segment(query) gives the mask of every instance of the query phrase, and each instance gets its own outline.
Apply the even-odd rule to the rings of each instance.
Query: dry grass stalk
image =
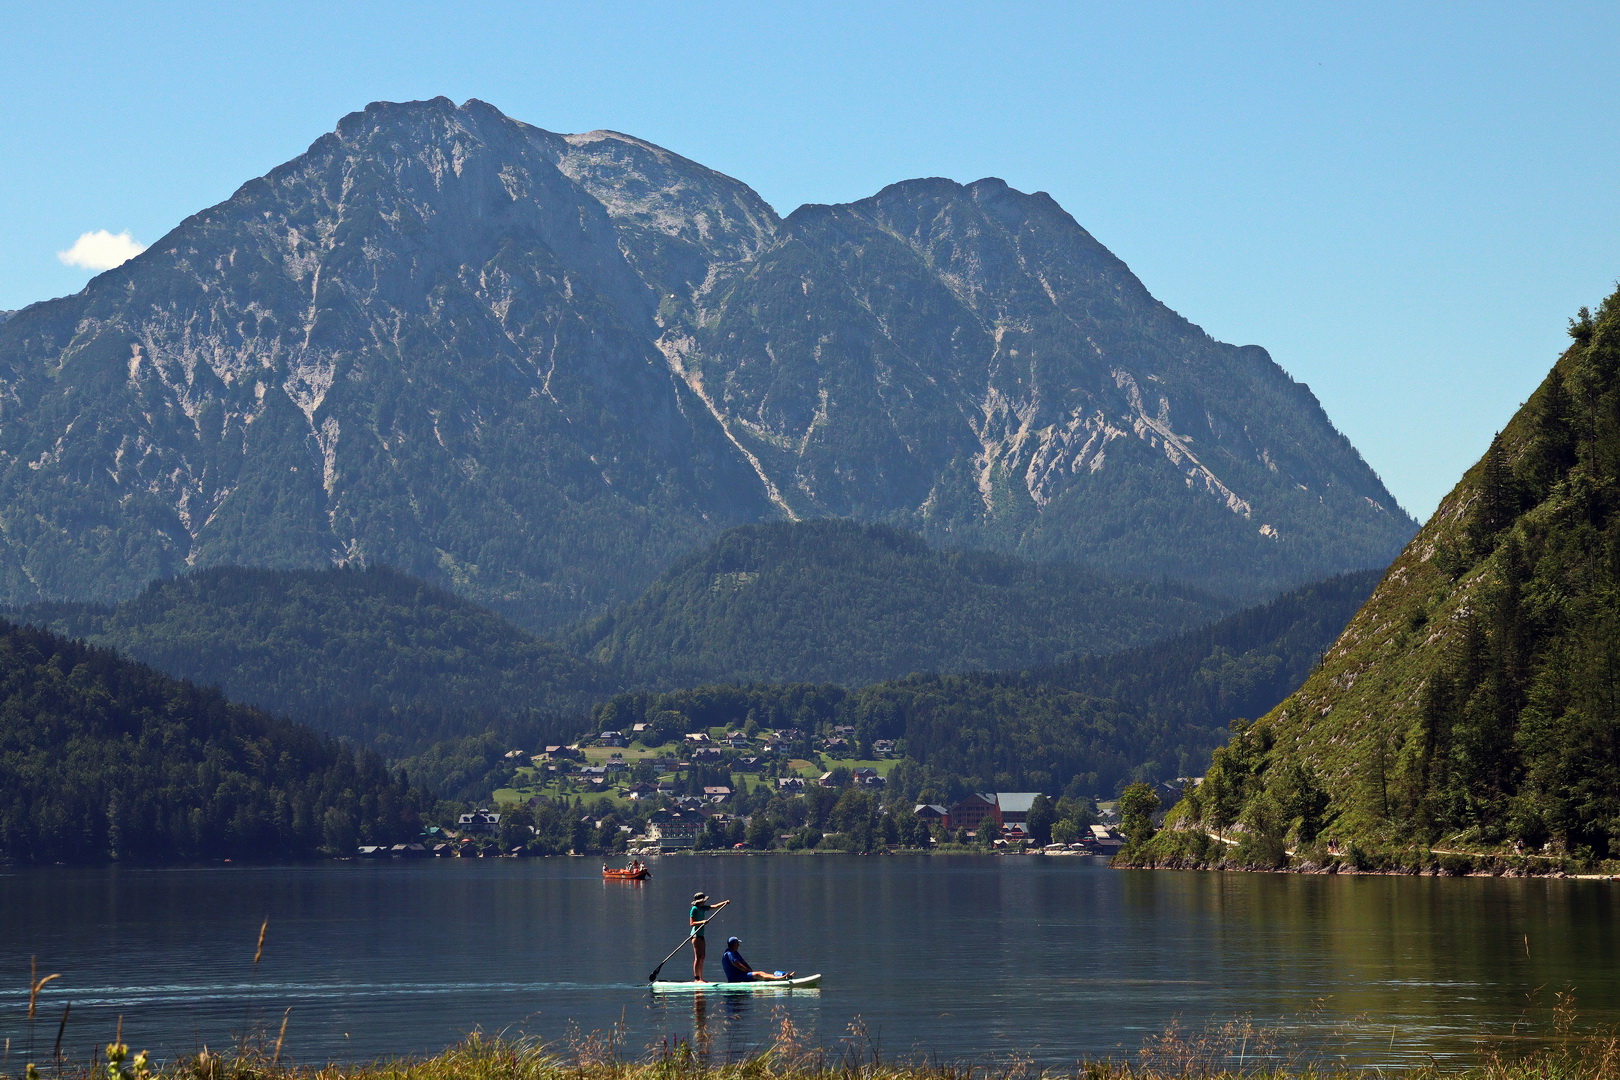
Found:
[[[278,1066],[287,1029],[288,1020],[290,1016],[291,1006],[289,1006],[284,1013],[271,1062],[272,1067]]]
[[[62,1043],[71,1010],[71,1001],[65,1005],[57,1034],[53,1051],[53,1061],[59,1065],[62,1060]]]
[[[39,993],[46,984],[56,979],[60,978],[60,974],[52,974],[37,979],[37,957],[31,957],[29,1002],[27,1015],[29,1022],[35,1018],[36,1002]]]

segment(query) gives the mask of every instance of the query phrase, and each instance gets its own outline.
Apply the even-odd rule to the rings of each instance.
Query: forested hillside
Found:
[[[219,687],[232,699],[290,716],[324,731],[361,740],[390,758],[415,754],[435,742],[493,731],[530,745],[562,736],[596,699],[619,688],[605,670],[535,638],[492,612],[426,582],[386,568],[277,571],[221,567],[152,583],[135,598],[114,606],[36,604],[11,616],[113,648],[175,676]]]
[[[921,538],[883,526],[826,520],[737,527],[667,571],[637,601],[576,631],[569,642],[593,659],[617,668],[634,681],[681,685],[728,680],[833,682],[856,686],[917,672],[951,672],[1040,665],[1067,654],[1104,652],[1165,637],[1219,616],[1224,602],[1184,586],[1122,582],[1073,565],[1043,564],[981,552],[932,550]]]
[[[111,652],[38,630],[0,622],[0,860],[30,862],[123,860],[260,859],[307,857],[324,850],[348,854],[358,842],[393,843],[415,837],[425,797],[385,769],[377,755],[345,746],[306,728],[229,702],[217,692],[182,683]]]
[[[1327,844],[1360,860],[1416,866],[1437,858],[1571,857],[1580,862],[1620,857],[1620,472],[1620,292],[1593,315],[1584,309],[1569,328],[1574,343],[1390,570],[1379,587],[1302,689],[1219,751],[1204,788],[1187,799],[1143,859],[1199,861],[1218,854],[1202,839],[1205,829],[1237,829],[1245,836],[1237,861],[1280,866],[1291,846],[1302,859],[1329,859]]]
[[[1162,642],[1108,654],[1089,656],[1007,678],[1032,685],[1049,685],[1078,689],[1154,713],[1174,714],[1211,729],[1223,729],[1233,718],[1251,719],[1268,711],[1297,688],[1376,586],[1383,570],[1348,573],[1285,594],[1265,604],[1247,609]]]
[[[1376,581],[1375,574],[1343,575],[1158,644],[1072,663],[1018,672],[918,676],[852,689],[826,684],[714,685],[663,693],[626,693],[606,701],[593,714],[594,730],[650,724],[654,739],[676,739],[689,730],[719,725],[797,728],[810,734],[829,725],[855,726],[855,753],[867,757],[875,740],[898,739],[901,753],[925,769],[930,786],[959,795],[969,790],[1036,790],[1080,796],[1111,792],[1132,779],[1155,780],[1200,773],[1210,752],[1224,740],[1231,720],[1264,712],[1297,685]]]
[[[1375,572],[1340,576],[1155,643],[1059,663],[972,674],[927,673],[854,688],[799,680],[613,695],[626,683],[677,685],[683,667],[658,663],[660,647],[685,658],[721,655],[723,642],[744,674],[751,644],[758,663],[806,664],[843,654],[846,674],[897,664],[893,658],[1030,657],[1111,634],[1161,634],[1180,622],[1202,622],[1214,602],[1177,587],[1120,584],[1073,568],[1043,567],[997,556],[935,550],[896,530],[835,521],[741,528],[670,576],[668,590],[647,602],[663,646],[636,639],[621,621],[612,632],[639,649],[615,672],[538,640],[485,609],[405,574],[383,568],[281,571],[215,568],[153,584],[119,606],[35,605],[13,615],[130,655],[171,674],[222,688],[230,697],[366,743],[434,790],[480,798],[510,771],[505,752],[572,737],[594,705],[597,729],[647,722],[671,738],[697,722],[802,726],[854,723],[864,744],[889,737],[946,783],[1103,792],[1132,777],[1165,777],[1197,772],[1233,717],[1259,715],[1294,688],[1375,581]]]

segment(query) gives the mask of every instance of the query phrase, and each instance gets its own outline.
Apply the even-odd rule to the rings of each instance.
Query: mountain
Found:
[[[1072,565],[1044,564],[976,551],[932,549],[918,537],[889,527],[826,520],[738,526],[678,562],[633,603],[591,622],[569,639],[579,651],[634,678],[678,685],[723,681],[811,681],[858,685],[918,672],[1005,668],[1049,663],[1067,653],[1109,651],[1200,625],[1222,613],[1222,603],[1187,587],[1120,582]]]
[[[137,596],[114,606],[43,604],[12,611],[12,617],[123,652],[174,676],[221,688],[232,699],[292,717],[323,731],[360,740],[392,758],[419,752],[437,741],[491,732],[532,745],[562,736],[597,699],[620,688],[609,672],[528,634],[497,615],[434,585],[386,568],[280,571],[218,567],[152,583]]]
[[[1309,680],[1293,695],[1218,752],[1203,786],[1182,804],[1145,859],[1215,861],[1203,833],[1237,825],[1245,839],[1231,858],[1246,864],[1283,865],[1291,846],[1302,861],[1333,861],[1333,850],[1362,865],[1423,866],[1447,858],[1457,868],[1539,852],[1584,863],[1620,856],[1620,728],[1614,703],[1614,674],[1620,667],[1620,298],[1620,291],[1570,325],[1575,342],[1394,564]],[[1556,867],[1560,863],[1528,859],[1518,865]]]
[[[282,569],[381,563],[443,583],[533,629],[554,628],[632,599],[675,559],[739,523],[839,515],[916,529],[932,541],[1085,564],[1120,576],[1192,580],[1229,595],[1256,596],[1346,569],[1384,565],[1414,527],[1313,398],[1257,347],[1221,345],[1169,309],[1046,195],[1018,193],[1000,181],[909,180],[849,206],[805,206],[782,220],[746,185],[640,140],[608,131],[562,136],[509,119],[487,103],[438,100],[368,106],[294,159],[198,214],[76,295],[29,306],[0,325],[0,601],[121,601],[152,580],[219,563]]]
[[[856,752],[868,757],[872,741],[899,739],[901,752],[924,771],[922,784],[954,798],[971,790],[1038,790],[1078,797],[1111,792],[1133,779],[1159,780],[1198,772],[1236,719],[1265,712],[1294,689],[1375,584],[1376,574],[1361,573],[1321,582],[1160,643],[1041,668],[995,673],[913,676],[854,689],[825,684],[709,685],[660,693],[630,692],[607,699],[592,714],[593,731],[649,724],[649,740],[678,739],[687,731],[718,726],[792,727],[811,734],[842,724],[855,728]],[[460,775],[482,775],[469,765]]]
[[[1025,685],[1063,687],[1114,700],[1146,712],[1178,715],[1212,731],[1225,731],[1232,721],[1262,716],[1298,688],[1371,593],[1381,577],[1381,571],[1362,571],[1340,575],[1299,589],[1163,641],[1074,660],[1003,677]]]
[[[1261,348],[1220,345],[1151,296],[1131,272],[1044,193],[1023,194],[992,178],[965,185],[931,178],[900,183],[856,204],[800,207],[720,297],[697,304],[695,328],[662,339],[677,368],[754,462],[775,503],[791,516],[832,514],[907,524],[935,540],[992,547],[1038,558],[1080,561],[1127,577],[1175,577],[1239,596],[1257,596],[1345,569],[1385,565],[1414,527],[1305,388],[1288,377]]]
[[[36,630],[0,622],[0,858],[8,862],[306,858],[324,849],[349,854],[357,842],[394,843],[416,836],[424,796],[387,772],[375,755],[354,750],[303,727],[229,702],[215,691],[198,689],[105,650]]]
[[[225,563],[281,568],[379,562],[452,584],[475,599],[543,621],[645,586],[649,572],[703,536],[771,512],[757,479],[654,347],[656,298],[618,249],[618,235],[603,206],[555,166],[569,143],[512,121],[482,103],[458,109],[443,100],[354,113],[303,155],[183,223],[137,258],[95,278],[80,295],[29,307],[0,327],[0,581],[12,599],[116,600],[191,566]]]

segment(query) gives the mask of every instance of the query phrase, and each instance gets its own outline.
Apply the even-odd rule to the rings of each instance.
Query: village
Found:
[[[852,726],[829,725],[818,731],[723,726],[661,738],[644,723],[625,730],[606,729],[572,743],[506,752],[509,785],[495,789],[490,803],[426,826],[415,843],[359,846],[359,858],[512,857],[559,854],[644,856],[697,852],[859,852],[929,851],[1070,856],[1110,856],[1122,845],[1115,805],[1108,800],[1026,791],[955,791],[906,760],[893,739],[860,743]]]

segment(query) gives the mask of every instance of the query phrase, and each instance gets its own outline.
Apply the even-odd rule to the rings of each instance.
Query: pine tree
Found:
[[[1555,484],[1566,476],[1578,460],[1578,438],[1574,420],[1575,405],[1562,373],[1555,368],[1532,401],[1530,409],[1531,433],[1526,451],[1519,464],[1520,475],[1536,500],[1544,498]]]
[[[1512,521],[1519,509],[1514,480],[1499,433],[1493,440],[1482,461],[1480,490],[1473,505],[1468,527],[1470,544],[1476,555],[1483,555],[1492,550],[1498,533]]]

